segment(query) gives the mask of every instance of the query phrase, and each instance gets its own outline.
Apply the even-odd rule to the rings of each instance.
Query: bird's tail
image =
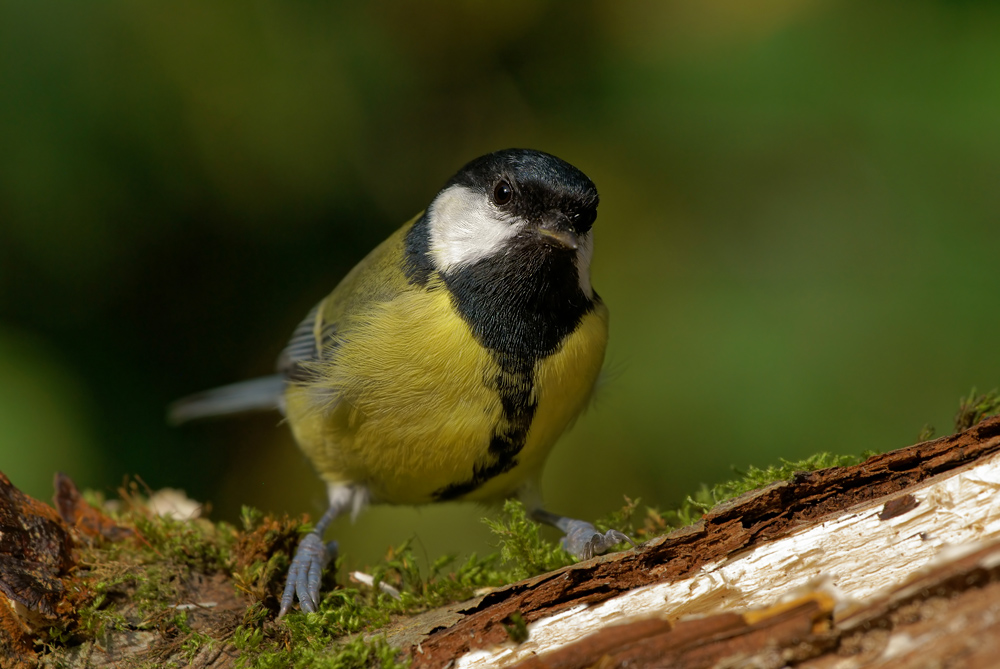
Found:
[[[278,374],[257,378],[200,392],[173,402],[168,408],[167,416],[170,423],[176,425],[199,419],[217,416],[225,416],[256,411],[283,410],[282,400],[285,383],[285,378]]]

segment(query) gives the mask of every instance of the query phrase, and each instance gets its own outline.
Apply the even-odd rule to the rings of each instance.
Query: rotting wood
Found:
[[[516,610],[530,623],[563,614],[582,605],[592,606],[644,586],[680,581],[696,575],[702,568],[851,512],[861,505],[884,505],[925,484],[956,475],[1000,452],[1000,418],[991,418],[962,433],[874,456],[856,466],[828,469],[799,475],[793,480],[744,495],[711,511],[697,524],[652,541],[636,550],[606,556],[517,583],[485,596],[479,603],[461,611],[465,616],[447,628],[435,630],[419,643],[421,652],[414,654],[415,667],[437,667],[473,651],[503,644],[507,638],[502,622]],[[475,666],[471,659],[458,666]],[[496,657],[481,664],[504,661]],[[878,559],[869,553],[863,559]],[[684,613],[699,613],[694,608]]]
[[[616,625],[545,655],[533,656],[515,665],[515,669],[566,669],[595,666],[608,669],[620,666],[665,667],[680,669],[715,666],[782,667],[794,665],[804,669],[847,669],[890,666],[903,668],[936,666],[995,667],[1000,642],[1000,542],[994,542],[971,553],[936,565],[864,606],[839,614],[834,599],[824,592],[814,592],[788,602],[739,614],[729,612],[672,623],[662,619],[645,619]]]

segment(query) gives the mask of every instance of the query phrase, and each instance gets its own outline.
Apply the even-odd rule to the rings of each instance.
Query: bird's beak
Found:
[[[576,232],[571,229],[565,219],[558,218],[547,220],[537,227],[537,233],[543,240],[555,245],[563,247],[570,250],[577,250],[579,246],[579,238]]]

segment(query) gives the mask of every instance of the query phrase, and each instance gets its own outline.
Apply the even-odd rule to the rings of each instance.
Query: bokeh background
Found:
[[[908,445],[928,422],[947,433],[960,395],[1000,385],[1000,6],[993,2],[846,2],[795,0],[604,0],[585,2],[127,2],[79,3],[0,1],[0,469],[27,492],[48,500],[55,469],[110,495],[127,474],[211,502],[213,517],[235,520],[242,503],[277,512],[320,514],[325,491],[274,415],[172,428],[163,419],[168,401],[201,389],[269,372],[292,327],[369,249],[424,206],[456,168],[484,152],[512,146],[541,148],[573,162],[592,177],[602,192],[594,283],[612,310],[609,373],[595,407],[558,446],[544,477],[551,508],[588,519],[619,507],[624,493],[664,507],[740,468],[826,451],[849,453]],[[354,528],[345,520],[335,527],[350,564],[361,564],[410,536],[430,554],[490,550],[481,507],[453,505],[426,509],[373,509]]]

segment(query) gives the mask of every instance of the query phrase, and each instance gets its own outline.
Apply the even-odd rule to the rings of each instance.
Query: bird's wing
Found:
[[[278,357],[277,364],[277,372],[286,379],[293,379],[297,376],[301,363],[317,359],[322,346],[317,335],[317,329],[322,330],[322,323],[318,319],[323,301],[315,305],[295,329],[289,341]]]

